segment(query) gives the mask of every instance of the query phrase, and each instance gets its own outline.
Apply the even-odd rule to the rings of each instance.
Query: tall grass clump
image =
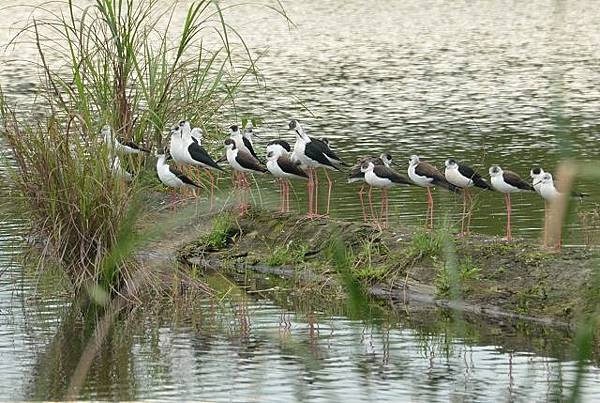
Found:
[[[241,37],[226,23],[219,1],[203,0],[190,4],[182,22],[175,19],[179,5],[155,0],[98,0],[83,8],[70,1],[63,3],[60,13],[48,9],[44,19],[31,18],[11,42],[11,47],[30,40],[37,47],[39,59],[36,63],[41,74],[38,95],[30,113],[18,114],[4,95],[0,97],[1,135],[7,140],[11,170],[1,178],[8,190],[4,201],[17,208],[30,220],[32,231],[46,239],[46,250],[63,264],[76,289],[91,282],[117,292],[131,276],[126,255],[114,252],[121,238],[134,230],[139,207],[135,202],[142,186],[126,183],[111,168],[115,157],[99,136],[100,127],[108,123],[116,136],[142,143],[149,149],[165,146],[163,132],[183,117],[205,128],[206,135],[214,134],[223,110],[233,98],[244,78],[255,73],[254,63]],[[139,170],[145,165],[143,159],[120,155],[122,165]]]

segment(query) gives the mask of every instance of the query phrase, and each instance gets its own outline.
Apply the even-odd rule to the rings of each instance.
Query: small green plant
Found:
[[[204,247],[214,249],[223,249],[235,235],[236,231],[233,218],[230,214],[224,214],[215,218],[210,232],[202,238],[201,242]]]
[[[440,253],[442,246],[442,234],[438,232],[423,232],[417,232],[412,239],[409,249],[410,251],[410,255],[419,258],[436,256]]]
[[[438,264],[436,275],[434,282],[437,294],[440,296],[446,297],[450,296],[452,288],[462,288],[463,285],[469,281],[478,279],[481,269],[475,265],[469,256],[458,262],[458,270],[454,274],[456,277],[456,281],[453,281],[453,274],[447,263]]]
[[[459,269],[460,277],[461,281],[475,280],[479,278],[479,275],[481,271],[479,267],[475,265],[470,257],[466,257],[466,258],[462,260],[459,264]]]
[[[293,265],[302,263],[309,248],[307,244],[299,242],[291,241],[284,245],[277,245],[272,250],[266,261],[267,265],[272,266]]]
[[[390,268],[381,263],[375,263],[373,259],[382,258],[389,254],[389,248],[384,244],[373,239],[369,239],[362,242],[361,246],[357,253],[353,254],[354,258],[353,265],[353,272],[357,279],[368,282],[377,281],[384,281],[390,275]]]

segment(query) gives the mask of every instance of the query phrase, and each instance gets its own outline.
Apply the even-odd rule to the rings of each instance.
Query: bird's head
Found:
[[[226,150],[231,150],[235,149],[235,142],[231,139],[226,139],[224,142],[224,143]]]
[[[374,166],[373,162],[369,161],[365,162],[361,165],[361,172],[365,173],[366,172],[373,169],[374,167]]]
[[[182,131],[191,131],[191,125],[189,121],[185,120],[181,120],[178,125]]]
[[[541,183],[544,184],[549,184],[553,183],[553,178],[551,173],[547,172],[546,172],[541,175]]]
[[[239,126],[237,125],[232,125],[229,127],[230,133],[231,136],[239,134]]]
[[[420,161],[420,160],[419,156],[415,155],[411,155],[409,161],[410,166],[412,166],[417,165]]]
[[[536,179],[540,177],[540,176],[544,174],[544,170],[540,167],[535,167],[530,170],[530,177],[535,180]]]
[[[456,161],[456,160],[450,158],[445,161],[445,167],[448,169],[458,169],[458,164]]]
[[[389,167],[392,165],[393,161],[392,156],[390,153],[386,152],[380,155],[380,159],[381,159],[385,166]]]
[[[489,173],[490,177],[494,177],[501,176],[503,173],[502,169],[497,165],[495,165],[489,168]]]

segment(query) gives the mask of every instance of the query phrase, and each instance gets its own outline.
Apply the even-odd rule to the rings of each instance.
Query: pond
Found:
[[[249,7],[231,10],[230,19],[260,58],[259,66],[267,88],[247,90],[238,100],[236,113],[266,117],[261,145],[274,136],[292,140],[284,128],[290,117],[302,120],[311,135],[329,137],[335,150],[350,163],[360,156],[390,151],[400,172],[405,172],[409,155],[416,153],[441,168],[450,155],[475,166],[485,177],[489,166],[497,163],[526,177],[533,164],[553,171],[563,156],[589,162],[597,158],[600,99],[600,11],[581,1],[477,2],[433,1],[288,0],[284,4],[296,27],[292,28],[277,15]],[[569,349],[569,335],[538,328],[522,331],[515,328],[473,323],[468,337],[455,331],[447,313],[417,313],[409,318],[399,311],[377,320],[347,317],[345,311],[313,307],[267,293],[250,293],[243,300],[217,305],[209,300],[195,301],[192,307],[172,309],[161,306],[141,309],[119,320],[93,365],[82,391],[81,399],[147,399],[239,401],[368,400],[460,401],[545,400],[568,394],[577,370]],[[94,327],[77,315],[67,297],[36,291],[41,280],[14,260],[21,250],[20,223],[12,221],[0,225],[0,387],[4,399],[62,398],[80,355]],[[393,190],[391,197],[391,225],[423,225],[426,193],[419,188]],[[542,227],[543,203],[535,194],[520,194],[513,199],[514,236],[538,237]],[[502,196],[479,192],[472,230],[488,234],[502,234],[505,219]],[[6,93],[19,94],[25,104],[38,82],[33,65],[21,64],[0,69],[0,81]],[[347,185],[342,174],[335,176],[333,217],[352,219],[361,218],[356,185]],[[583,177],[577,188],[592,195],[571,213],[567,243],[573,246],[582,243],[582,229],[576,212],[594,210],[600,185]],[[440,216],[458,222],[461,199],[442,192],[435,192]],[[584,395],[589,401],[600,393],[600,372],[595,362],[585,367]],[[11,22],[27,16],[29,11],[1,10],[0,15],[13,12]],[[303,189],[297,186],[296,208],[305,208]],[[11,35],[5,25],[0,31],[3,44]],[[3,54],[0,61],[10,60],[11,54]],[[1,7],[19,3],[4,0]]]

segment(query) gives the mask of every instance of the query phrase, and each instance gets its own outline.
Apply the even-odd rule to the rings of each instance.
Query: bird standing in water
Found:
[[[392,169],[384,165],[375,165],[373,161],[365,161],[361,167],[361,171],[363,172],[365,182],[371,187],[377,187],[382,189],[380,220],[377,224],[383,228],[387,228],[388,224],[389,209],[388,190],[394,186],[408,186],[413,183],[407,178],[399,174]],[[375,217],[373,209],[371,197],[369,197],[371,212],[372,216]]]
[[[343,161],[336,155],[324,141],[312,138],[308,136],[300,125],[298,121],[292,119],[288,126],[289,130],[295,132],[296,138],[292,155],[292,159],[298,162],[307,169],[309,178],[308,181],[308,210],[307,217],[312,218],[321,217],[318,213],[318,175],[316,171],[317,168],[324,168],[328,183],[328,189],[327,208],[325,216],[329,215],[331,194],[333,184],[329,175],[328,170],[340,171],[339,165],[344,165]]]
[[[362,169],[362,165],[367,162],[372,162],[376,166],[382,165],[390,168],[392,163],[392,156],[388,153],[383,153],[378,157],[366,157],[360,158],[357,162],[351,169],[348,178],[348,183],[362,182],[361,188],[360,188],[358,193],[363,216],[363,220],[365,223],[369,221],[368,214],[364,203],[365,175]],[[372,188],[370,185],[369,190],[369,200],[373,199],[371,194]],[[371,208],[371,219],[374,220],[376,219]]]
[[[533,191],[535,191],[531,185],[522,179],[515,173],[511,171],[505,171],[496,165],[489,168],[489,172],[491,179],[491,184],[494,189],[504,194],[507,213],[506,240],[511,241],[512,239],[511,214],[512,206],[510,197],[511,193]]]
[[[458,162],[453,159],[447,159],[445,162],[445,170],[444,175],[447,181],[457,187],[463,189],[463,213],[461,221],[461,230],[460,235],[465,236],[469,235],[471,218],[472,213],[471,209],[472,205],[472,199],[469,188],[474,186],[487,190],[493,190],[490,184],[469,166]]]
[[[428,197],[427,200],[428,207],[426,221],[426,227],[433,230],[434,224],[434,204],[431,192],[431,187],[438,186],[457,193],[458,189],[455,185],[448,182],[442,173],[432,165],[427,162],[423,161],[416,155],[412,155],[409,162],[408,175],[414,184],[426,188]]]
[[[277,178],[280,183],[281,205],[280,212],[290,212],[289,201],[289,179],[298,179],[307,180],[308,176],[306,172],[300,168],[300,166],[290,158],[290,147],[287,142],[280,140],[271,141],[267,146],[267,161],[266,166],[270,173]]]

